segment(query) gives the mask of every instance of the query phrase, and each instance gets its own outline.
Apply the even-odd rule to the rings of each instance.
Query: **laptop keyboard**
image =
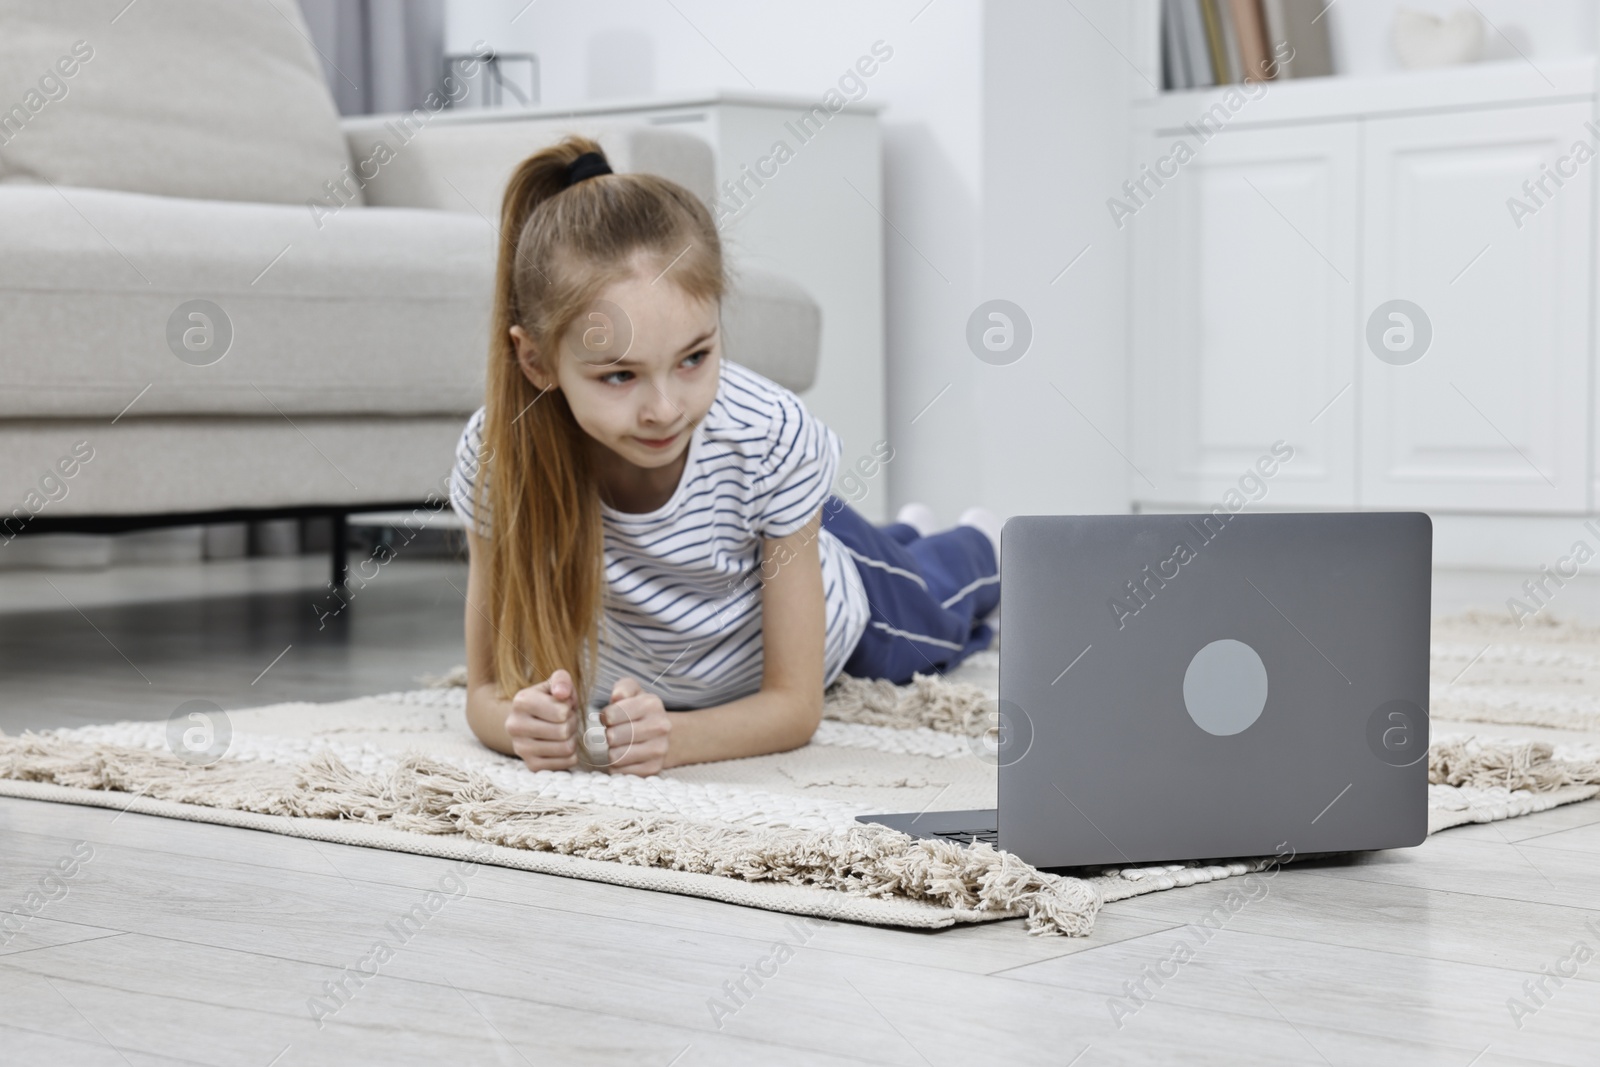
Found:
[[[998,846],[998,830],[991,828],[981,828],[968,830],[949,830],[936,832],[936,836],[968,844],[980,842]]]

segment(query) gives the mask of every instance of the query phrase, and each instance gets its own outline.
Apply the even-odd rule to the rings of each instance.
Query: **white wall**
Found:
[[[949,523],[967,506],[981,502],[1004,515],[1025,511],[1126,511],[1128,472],[1112,448],[1042,382],[1054,379],[1120,450],[1127,451],[1123,416],[1125,251],[1104,221],[1104,200],[1123,179],[1130,72],[1101,36],[1058,0],[937,0],[735,2],[728,0],[611,0],[603,5],[566,0],[447,0],[447,48],[464,52],[479,38],[503,50],[534,51],[541,58],[544,106],[726,87],[817,96],[880,37],[894,48],[894,57],[871,81],[867,100],[884,105],[888,424],[896,455],[888,470],[891,507],[913,499],[926,501]],[[1038,328],[1034,351],[1009,368],[983,365],[966,346],[966,319],[979,302],[1000,295],[1023,305]],[[1126,41],[1124,5],[1115,0],[1078,0],[1077,6],[1114,40]],[[1055,286],[1049,281],[1091,239],[1101,242]]]
[[[1016,363],[992,367],[966,353],[978,403],[980,479],[987,505],[1001,513],[1126,513],[1133,472],[1128,463],[1126,339],[1129,233],[1114,226],[1104,204],[1126,179],[1134,85],[1148,85],[1133,64],[1132,6],[1118,0],[989,0],[984,24],[982,194],[980,200],[981,285],[972,303],[1000,297],[1022,306],[1033,326],[1032,348]]]

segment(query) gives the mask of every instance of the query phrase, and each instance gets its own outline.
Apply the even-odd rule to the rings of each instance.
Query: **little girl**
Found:
[[[941,673],[990,643],[994,632],[984,620],[998,605],[997,521],[988,512],[968,512],[963,525],[929,536],[926,507],[909,507],[902,522],[878,528],[829,491],[840,458],[840,441],[792,392],[722,356],[718,312],[728,286],[718,234],[707,208],[683,186],[650,174],[613,174],[596,142],[571,136],[521,162],[504,196],[486,398],[461,435],[451,485],[452,504],[467,522],[470,563],[465,614],[469,724],[483,743],[538,770],[574,767],[583,710],[600,705],[611,772],[652,775],[666,767],[785,751],[806,744],[820,722],[824,689],[841,673],[906,683],[914,672]]]

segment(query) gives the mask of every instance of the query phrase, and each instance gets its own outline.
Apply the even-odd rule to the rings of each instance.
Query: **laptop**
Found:
[[[1003,525],[1000,556],[1004,627],[990,751],[998,767],[997,808],[859,816],[920,837],[989,842],[1037,867],[1107,866],[1416,846],[1426,838],[1432,524],[1423,513],[1230,514],[1220,510],[1210,515],[1016,516]]]

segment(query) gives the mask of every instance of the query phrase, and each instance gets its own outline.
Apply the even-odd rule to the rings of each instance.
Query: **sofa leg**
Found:
[[[331,586],[337,590],[346,586],[348,567],[348,553],[347,538],[348,534],[347,517],[345,513],[340,512],[332,514],[331,559]]]

